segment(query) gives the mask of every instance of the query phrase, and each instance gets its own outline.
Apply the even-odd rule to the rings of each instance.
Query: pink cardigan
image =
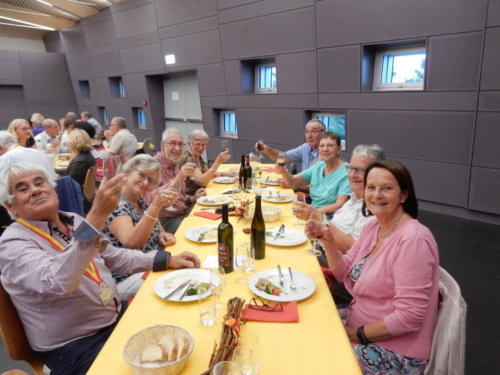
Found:
[[[354,328],[382,319],[388,329],[395,337],[385,340],[377,341],[376,344],[400,354],[423,360],[428,360],[438,311],[439,263],[437,245],[430,231],[416,220],[409,220],[383,241],[382,246],[374,256],[367,261],[357,282],[353,282],[350,277],[350,271],[353,265],[368,254],[374,246],[379,228],[377,221],[373,220],[366,224],[358,239],[344,257],[344,266],[333,273],[338,280],[343,280],[347,289],[354,297],[348,317],[347,326]]]

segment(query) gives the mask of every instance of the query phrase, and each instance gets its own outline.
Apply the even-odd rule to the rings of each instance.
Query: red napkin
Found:
[[[275,322],[299,322],[298,310],[296,301],[293,301],[287,304],[283,304],[283,311],[273,311],[273,312],[254,309],[250,308],[246,305],[243,310],[243,319],[247,321]]]
[[[268,168],[262,169],[262,171],[268,173],[274,172],[277,170],[273,167]]]
[[[198,216],[203,217],[208,219],[217,220],[221,218],[222,216],[223,215],[219,214],[212,212],[208,212],[200,211],[193,214],[196,216]]]

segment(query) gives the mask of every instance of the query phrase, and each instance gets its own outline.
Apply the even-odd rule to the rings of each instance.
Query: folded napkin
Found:
[[[299,322],[298,310],[296,301],[293,301],[283,305],[283,311],[266,311],[255,309],[250,308],[246,304],[243,310],[243,319],[247,321],[275,322]]]
[[[272,167],[268,168],[262,169],[262,171],[267,173],[271,173],[276,171],[274,167]]]
[[[198,216],[214,220],[217,220],[221,218],[222,216],[223,215],[219,214],[212,212],[211,212],[200,211],[193,214],[196,216]]]

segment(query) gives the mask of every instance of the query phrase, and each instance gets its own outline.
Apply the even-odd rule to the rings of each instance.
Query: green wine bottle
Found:
[[[218,260],[219,266],[224,268],[225,273],[229,273],[233,271],[233,260],[234,256],[233,237],[233,228],[228,219],[228,205],[223,203],[222,208],[222,221],[218,227]]]
[[[264,219],[262,214],[261,203],[261,196],[256,194],[255,201],[255,210],[251,226],[251,245],[255,251],[255,259],[263,259],[265,256],[265,224]]]

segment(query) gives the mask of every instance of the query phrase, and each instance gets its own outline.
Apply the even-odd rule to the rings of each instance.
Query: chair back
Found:
[[[56,180],[56,190],[59,200],[59,209],[63,211],[72,212],[84,216],[83,198],[80,185],[74,180],[70,176],[65,176]]]
[[[24,328],[15,308],[8,294],[0,282],[0,333],[6,350],[10,358],[14,360],[23,360],[29,363],[37,375],[38,374],[43,375],[43,364],[38,354],[31,349],[25,334]]]
[[[431,353],[429,361],[424,371],[424,375],[463,375],[465,363],[465,330],[467,307],[466,303],[461,294],[460,287],[450,274],[440,266],[439,273],[439,287],[440,301],[437,322],[432,342]]]
[[[83,195],[85,199],[89,202],[92,202],[95,196],[96,192],[96,168],[95,166],[88,169],[86,175],[84,182],[83,189]]]

